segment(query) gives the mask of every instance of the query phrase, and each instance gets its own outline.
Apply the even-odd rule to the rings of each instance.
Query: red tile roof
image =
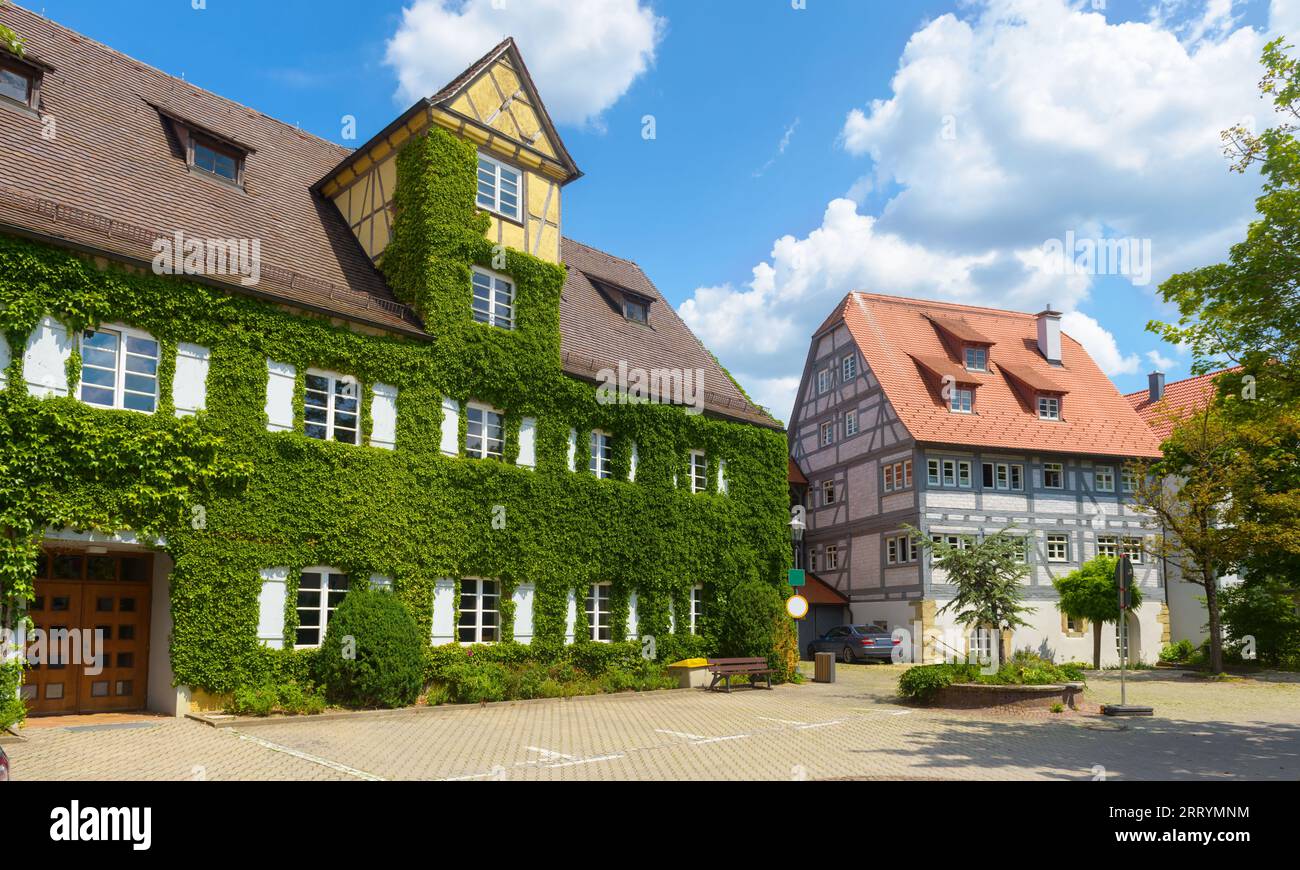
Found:
[[[859,292],[847,295],[827,324],[843,320],[904,426],[917,441],[924,443],[1127,457],[1159,457],[1159,441],[1078,342],[1062,333],[1062,365],[1050,365],[1037,349],[1037,322],[1034,314]],[[977,381],[973,414],[950,413],[937,383],[915,359],[944,360],[954,369],[962,367],[947,347],[934,320],[949,323],[959,318],[964,334],[981,336],[991,343],[988,374],[962,376]],[[1062,421],[1044,421],[1002,368],[1003,364],[1025,383],[1053,386],[1069,393],[1062,403]]]
[[[792,458],[789,458],[788,473],[788,482],[806,486],[809,481]]]
[[[1162,399],[1157,402],[1150,402],[1149,390],[1140,390],[1125,396],[1140,417],[1147,423],[1162,443],[1171,433],[1176,420],[1207,406],[1215,393],[1215,382],[1221,374],[1241,371],[1241,366],[1237,366],[1166,384]]]
[[[808,570],[805,574],[805,586],[797,591],[807,599],[810,604],[837,605],[849,605],[848,597]]]

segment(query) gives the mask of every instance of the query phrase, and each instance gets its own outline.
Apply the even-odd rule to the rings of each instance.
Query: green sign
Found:
[[[805,585],[805,572],[801,569],[789,569],[787,581],[789,586],[796,587],[800,587]]]

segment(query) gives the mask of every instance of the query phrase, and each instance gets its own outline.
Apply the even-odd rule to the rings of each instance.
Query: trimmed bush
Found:
[[[426,644],[412,615],[397,597],[386,591],[357,588],[349,591],[331,617],[317,660],[317,666],[329,699],[336,703],[353,707],[399,707],[414,704],[424,683],[424,652]]]
[[[937,691],[954,683],[978,683],[990,685],[1045,685],[1084,681],[1083,664],[1075,662],[1059,664],[1024,651],[1017,653],[995,673],[990,675],[983,674],[979,665],[968,663],[951,663],[926,665],[909,668],[899,677],[898,694],[903,697],[923,702],[929,700]]]
[[[788,621],[780,594],[773,585],[756,580],[746,580],[730,591],[725,606],[715,620],[718,632],[718,657],[765,657],[778,675],[786,676],[785,664],[777,654],[779,626]]]

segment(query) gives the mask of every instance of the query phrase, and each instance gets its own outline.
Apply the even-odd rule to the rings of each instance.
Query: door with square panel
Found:
[[[35,596],[28,609],[35,627],[41,631],[29,646],[29,668],[22,691],[31,713],[94,712],[141,709],[146,704],[149,622],[152,557],[148,554],[102,554],[45,552],[39,561]]]

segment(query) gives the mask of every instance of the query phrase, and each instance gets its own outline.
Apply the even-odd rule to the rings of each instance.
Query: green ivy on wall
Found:
[[[435,579],[475,576],[502,579],[503,640],[513,637],[511,592],[519,582],[535,583],[534,646],[543,654],[564,644],[568,593],[577,595],[577,638],[587,637],[582,602],[589,583],[612,582],[615,638],[623,638],[630,592],[637,591],[640,634],[667,635],[670,605],[685,633],[691,585],[705,583],[707,603],[725,601],[727,590],[746,578],[779,583],[789,560],[785,437],[778,431],[687,413],[675,406],[597,404],[594,387],[561,372],[559,314],[564,268],[485,241],[486,217],[474,207],[476,157],[474,146],[437,129],[410,141],[399,156],[394,236],[382,263],[389,285],[424,318],[431,340],[363,334],[315,317],[177,278],[99,265],[70,251],[0,237],[0,327],[14,352],[0,400],[0,583],[9,604],[29,596],[43,530],[51,526],[112,532],[128,528],[164,542],[171,559],[172,664],[177,682],[221,693],[296,672],[302,656],[266,649],[257,637],[262,568],[290,567],[286,636],[293,637],[297,571],[309,565],[331,565],[358,579],[385,574],[429,636]],[[45,313],[75,330],[118,321],[152,333],[162,346],[159,408],[153,416],[91,408],[71,398],[29,398],[20,372],[23,343]],[[370,431],[370,386],[378,381],[398,388],[396,451],[313,440],[298,432],[266,431],[267,359],[296,366],[295,419],[301,430],[304,371],[316,367],[353,375],[363,386],[363,432]],[[440,453],[443,396],[507,409],[506,461],[446,457]],[[180,340],[211,349],[206,411],[186,419],[172,416],[171,377]],[[506,272],[516,285],[516,330],[493,328],[471,320],[471,264]],[[567,470],[568,432],[578,430],[577,468],[587,468],[587,432],[597,427],[614,434],[614,481]],[[520,419],[537,418],[537,470],[516,467]],[[700,448],[709,456],[708,492],[690,494],[686,454]],[[727,460],[728,495],[715,492],[719,458]],[[637,480],[627,483],[632,441],[638,446]],[[492,527],[496,505],[505,508],[504,528]],[[75,353],[68,374],[75,387],[80,364]],[[201,504],[207,523],[192,523],[194,506]]]

